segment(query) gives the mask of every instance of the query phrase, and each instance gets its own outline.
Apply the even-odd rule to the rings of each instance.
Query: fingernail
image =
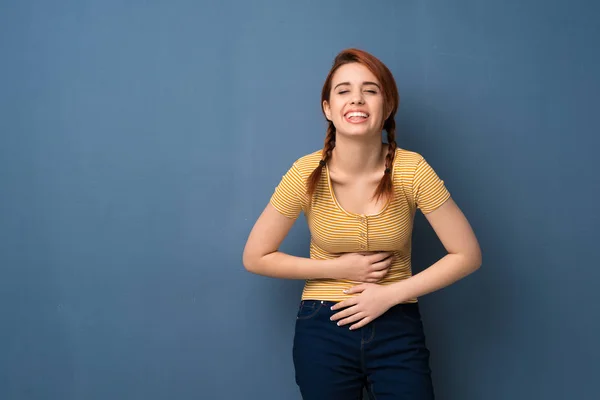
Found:
[[[347,294],[348,292],[348,290],[343,290],[343,293]]]

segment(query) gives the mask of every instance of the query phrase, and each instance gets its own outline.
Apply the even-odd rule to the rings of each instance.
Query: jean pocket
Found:
[[[305,320],[310,319],[316,316],[323,305],[323,303],[318,301],[301,301],[297,315],[297,320]]]

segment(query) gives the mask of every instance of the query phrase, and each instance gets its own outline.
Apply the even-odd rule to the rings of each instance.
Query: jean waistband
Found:
[[[316,304],[314,303],[322,304],[326,306],[332,306],[338,303],[339,302],[334,301],[316,300],[311,300],[307,299],[305,300],[301,300],[300,304],[302,305],[307,304]]]
[[[304,299],[306,300],[301,300],[300,305],[309,304],[321,304],[325,306],[330,307],[340,302],[334,301],[318,300]],[[391,307],[391,309],[398,308],[418,308],[418,302],[414,302],[412,303],[401,303]]]

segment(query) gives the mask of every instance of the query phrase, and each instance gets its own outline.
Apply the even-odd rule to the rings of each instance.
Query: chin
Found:
[[[345,126],[344,129],[338,131],[339,134],[353,138],[366,138],[364,139],[370,138],[376,134],[380,135],[382,132],[376,132],[377,130],[371,127],[361,126],[351,126],[349,127]]]

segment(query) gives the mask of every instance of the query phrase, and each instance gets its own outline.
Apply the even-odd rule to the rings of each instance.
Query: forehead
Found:
[[[366,81],[372,82],[379,83],[378,79],[375,76],[367,67],[362,64],[358,63],[352,63],[343,65],[337,69],[332,78],[332,86],[334,87],[338,84],[343,82],[347,82],[351,84],[361,84]]]

